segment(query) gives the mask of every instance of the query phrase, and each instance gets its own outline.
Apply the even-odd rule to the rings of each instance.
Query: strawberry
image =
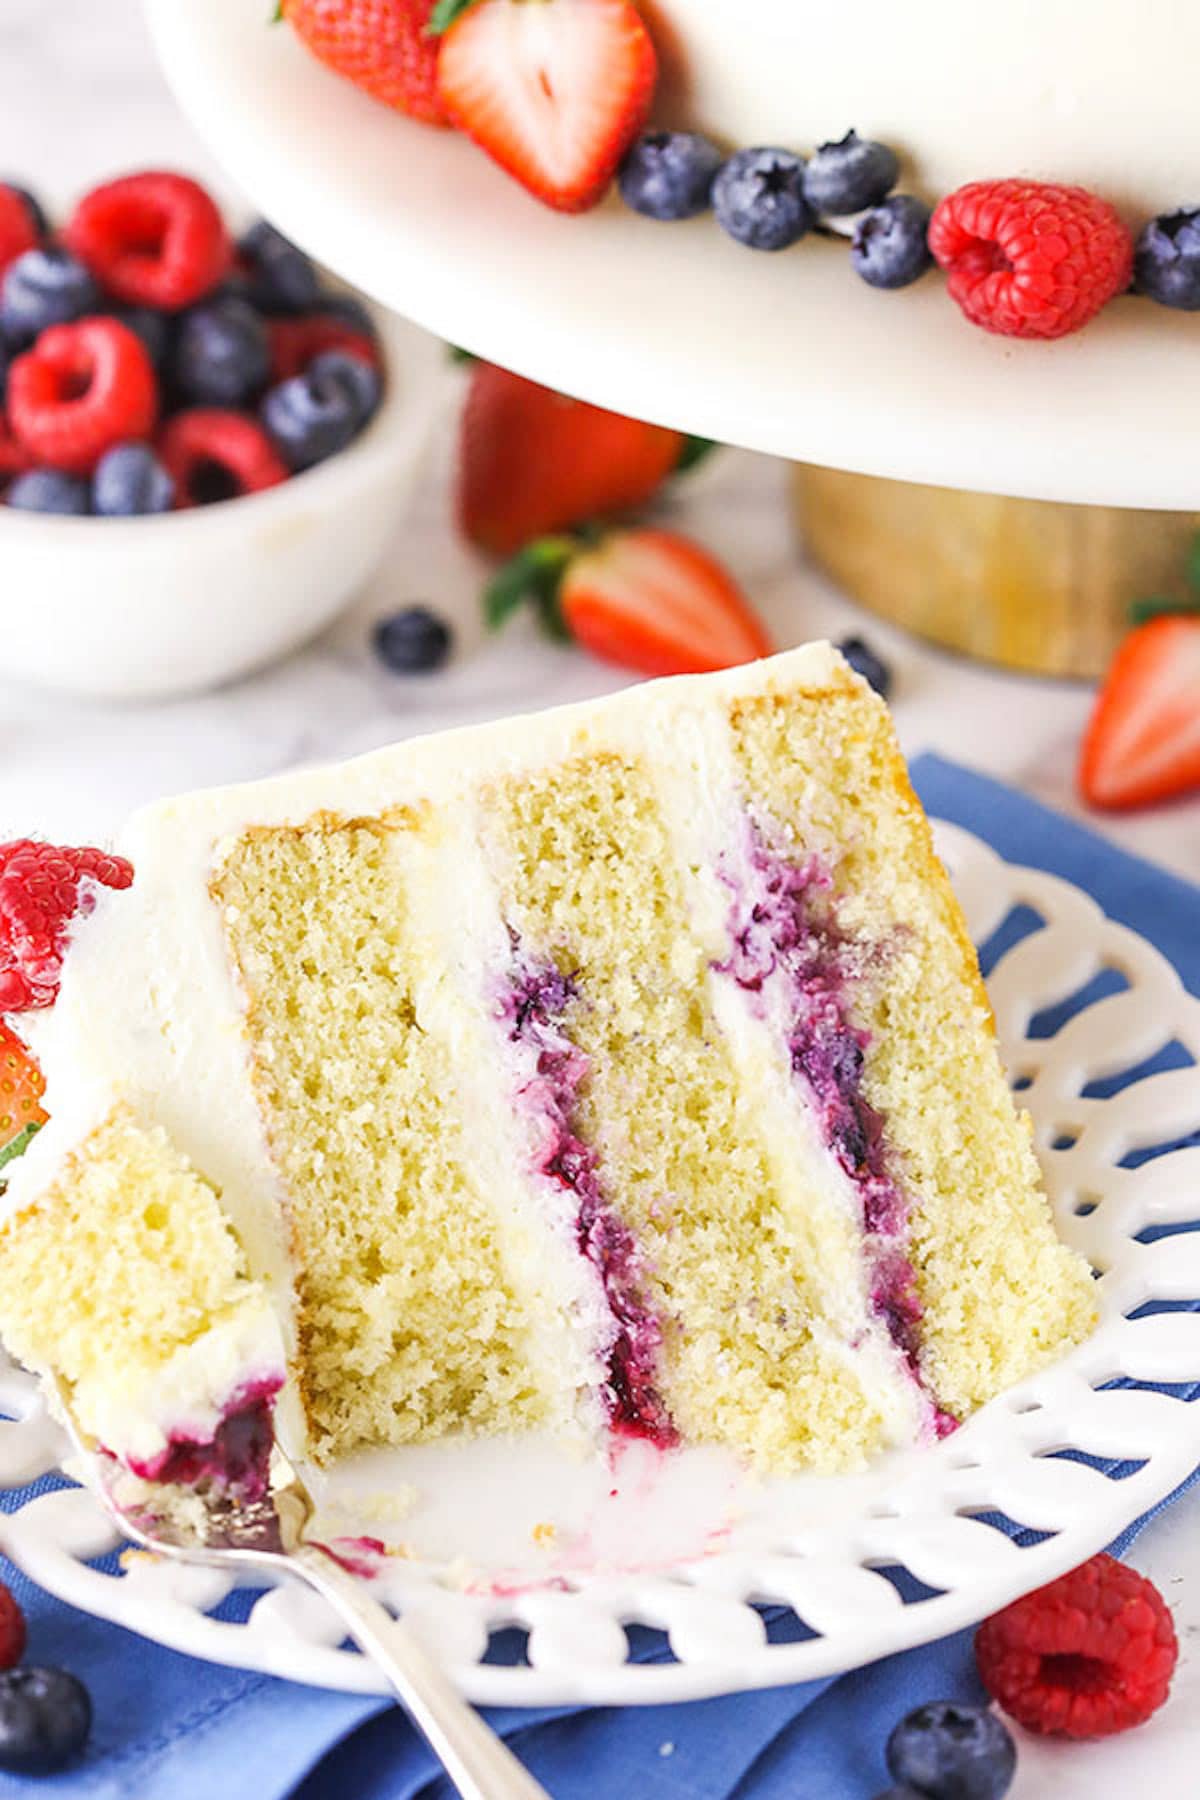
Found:
[[[677,533],[645,528],[614,532],[594,543],[567,537],[545,538],[526,548],[498,574],[486,593],[488,622],[496,627],[525,599],[534,601],[549,629],[564,632],[595,655],[648,676],[704,672],[737,665],[771,653],[769,635],[726,569],[708,552]]]
[[[281,0],[279,11],[313,55],[332,70],[384,104],[427,124],[446,125],[447,117],[436,90],[438,42],[425,31],[435,0]]]
[[[562,212],[581,212],[600,202],[628,146],[647,120],[657,77],[657,59],[648,31],[630,0],[481,0],[463,9],[452,2],[438,10],[433,29],[452,19],[442,39],[437,75],[439,97],[451,119],[536,197]]]
[[[490,553],[509,556],[535,537],[638,506],[648,500],[678,465],[686,442],[680,433],[648,425],[567,397],[487,363],[475,364],[459,432],[457,507],[461,529],[469,539]]]
[[[1093,806],[1118,811],[1162,800],[1200,787],[1200,615],[1163,615],[1135,629],[1121,646],[1105,680],[1085,736],[1078,775],[1081,794]]]
[[[0,1022],[0,1170],[26,1149],[31,1138],[49,1117],[40,1104],[46,1085],[41,1071],[24,1044],[6,1024]],[[0,1190],[4,1184],[0,1173]]]

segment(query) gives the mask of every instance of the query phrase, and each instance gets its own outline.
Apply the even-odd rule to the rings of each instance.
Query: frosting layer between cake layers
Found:
[[[529,1429],[730,1445],[766,1469],[854,1467],[885,1445],[930,1439],[1092,1327],[1091,1274],[1055,1238],[1028,1139],[999,1067],[975,960],[880,703],[826,645],[724,675],[652,684],[594,705],[416,742],[337,768],[177,801],[143,814],[126,840],[137,880],[80,926],[45,1049],[51,1122],[17,1171],[0,1228],[0,1328],[35,1366],[62,1367],[55,1338],[6,1246],[81,1274],[97,1245],[55,1233],[54,1219],[96,1187],[143,1225],[123,1238],[131,1298],[67,1320],[97,1363],[132,1330],[160,1332],[164,1381],[122,1412],[65,1368],[98,1436],[134,1467],[203,1474],[197,1404],[165,1380],[202,1346],[233,1345],[228,1295],[179,1293],[187,1324],[142,1319],[138,1293],[155,1294],[158,1233],[223,1232],[240,1302],[269,1317],[283,1350],[246,1352],[241,1379],[223,1383],[228,1460],[289,1372],[278,1423],[288,1446],[327,1461],[362,1445]],[[145,1143],[174,1170],[159,1211],[144,1211]],[[138,1404],[158,1421],[146,1439]]]
[[[857,0],[855,5],[807,5],[795,0],[757,0],[753,8],[732,7],[727,0],[648,0],[644,8],[664,67],[655,121],[696,124],[735,145],[776,145],[805,151],[850,129],[891,144],[904,159],[904,185],[935,199],[970,180],[1016,176],[1080,184],[1143,216],[1200,202],[1200,158],[1193,121],[1193,71],[1200,56],[1200,11],[1188,0],[1092,0],[1011,0],[986,8],[956,0]]]

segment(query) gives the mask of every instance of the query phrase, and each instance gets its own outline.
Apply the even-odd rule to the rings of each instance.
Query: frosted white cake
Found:
[[[775,144],[804,152],[851,129],[891,144],[904,159],[903,185],[934,199],[971,180],[1014,176],[1075,183],[1095,190],[1136,215],[1200,204],[1200,135],[1196,124],[1195,71],[1200,61],[1200,7],[1195,0],[1147,0],[1135,7],[1119,0],[1009,0],[987,9],[968,0],[858,0],[853,6],[792,0],[757,0],[752,9],[721,0],[648,0],[643,8],[659,51],[663,74],[655,122],[693,124],[736,146]]]

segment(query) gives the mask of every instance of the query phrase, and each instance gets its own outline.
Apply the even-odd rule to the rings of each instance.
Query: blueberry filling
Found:
[[[852,1021],[851,994],[871,954],[840,928],[832,898],[832,873],[815,856],[798,865],[772,847],[757,824],[749,824],[749,883],[728,860],[717,871],[731,895],[728,922],[731,952],[716,970],[730,976],[762,1009],[764,989],[786,994],[788,1055],[793,1073],[803,1081],[819,1122],[823,1141],[860,1196],[868,1262],[871,1309],[888,1331],[914,1380],[925,1389],[920,1364],[922,1310],[914,1268],[906,1252],[909,1203],[889,1168],[883,1118],[863,1093],[864,1063],[870,1035]],[[935,1407],[935,1427],[941,1436],[956,1423]]]
[[[596,1154],[578,1134],[575,1117],[579,1092],[588,1072],[588,1059],[569,1038],[561,1018],[579,997],[576,981],[550,965],[533,969],[518,962],[500,1006],[511,1040],[533,1055],[535,1071],[518,1092],[523,1109],[536,1115],[544,1137],[536,1165],[538,1173],[557,1182],[575,1198],[575,1232],[578,1248],[598,1273],[614,1327],[602,1397],[613,1428],[667,1447],[677,1442],[677,1433],[655,1383],[663,1329],[642,1295],[635,1238],[605,1201]]]
[[[263,1499],[269,1491],[269,1467],[274,1438],[272,1418],[274,1403],[283,1381],[275,1377],[244,1386],[231,1400],[229,1409],[210,1440],[200,1441],[173,1434],[166,1448],[147,1463],[128,1462],[133,1473],[150,1482],[170,1486],[203,1487],[250,1505]]]

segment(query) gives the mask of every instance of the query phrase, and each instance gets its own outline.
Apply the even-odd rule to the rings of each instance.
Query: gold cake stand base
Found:
[[[1019,670],[1088,678],[1102,674],[1127,627],[1130,601],[1153,594],[1185,597],[1185,556],[1200,526],[1200,515],[1059,504],[969,493],[798,465],[793,472],[794,510],[807,555],[846,593],[884,618],[952,650]]]

